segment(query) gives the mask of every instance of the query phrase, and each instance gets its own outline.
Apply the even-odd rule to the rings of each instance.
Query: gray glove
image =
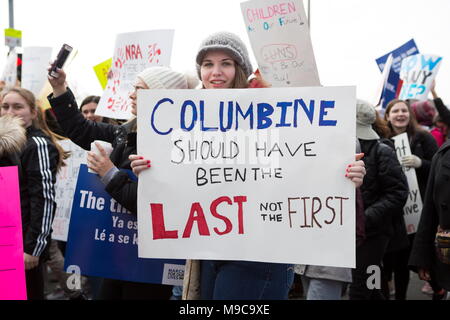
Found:
[[[422,160],[418,157],[414,155],[407,155],[409,156],[404,156],[401,160],[401,164],[406,167],[420,168],[422,164]]]

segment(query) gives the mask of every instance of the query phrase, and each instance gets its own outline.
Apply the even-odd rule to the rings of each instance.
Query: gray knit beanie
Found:
[[[167,67],[156,66],[145,69],[136,76],[145,82],[150,89],[188,89],[188,82],[185,76],[181,73],[174,71]]]
[[[364,140],[377,140],[381,138],[379,136],[372,127],[372,125],[376,120],[376,110],[373,105],[366,101],[365,100],[357,99],[356,108],[356,138]]]
[[[204,57],[208,51],[215,50],[224,50],[235,60],[237,64],[241,66],[247,77],[249,77],[253,71],[253,70],[245,44],[242,41],[238,36],[232,33],[226,32],[219,32],[211,35],[204,40],[201,44],[198,51],[196,59],[196,65],[199,78],[200,78],[200,66]]]

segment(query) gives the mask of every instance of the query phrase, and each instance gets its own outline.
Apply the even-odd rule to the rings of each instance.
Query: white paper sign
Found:
[[[166,285],[183,286],[183,281],[185,269],[185,265],[165,264],[164,265],[162,279],[161,283]]]
[[[404,81],[398,98],[404,100],[409,99],[427,100],[431,85],[437,74],[443,58],[435,55],[416,54],[406,58],[402,61],[400,73],[400,78]]]
[[[30,90],[35,96],[39,96],[39,95],[44,87],[47,78],[49,62],[51,60],[52,48],[50,47],[25,47],[23,52],[22,75],[22,80],[21,84],[23,88]]]
[[[63,140],[58,142],[64,150],[71,152],[71,156],[65,160],[66,166],[63,166],[57,175],[55,190],[55,196],[57,207],[52,227],[53,230],[52,235],[52,239],[63,241],[67,241],[68,232],[71,214],[72,206],[80,164],[86,164],[86,151],[69,140]]]
[[[320,86],[319,78],[306,17],[302,1],[298,0],[281,1],[277,0],[253,0],[241,3],[242,13],[253,51],[263,78],[275,87],[312,86]]]
[[[137,74],[149,67],[154,66],[169,66],[172,48],[174,30],[154,30],[119,34],[116,39],[113,61],[110,71],[111,76],[108,80],[105,90],[99,102],[96,113],[98,115],[116,119],[129,119],[131,116],[131,102],[129,98],[130,93],[134,90],[133,85],[135,83]]]
[[[164,258],[238,260],[307,264],[347,267],[355,267],[355,187],[345,176],[346,166],[354,161],[355,149],[355,87],[307,87],[299,88],[196,90],[138,90],[138,154],[152,160],[152,168],[140,173],[138,188],[138,222],[139,258]]]
[[[5,87],[7,88],[11,88],[15,86],[17,79],[17,53],[13,49],[9,54],[1,77],[0,80],[5,81]]]
[[[409,194],[408,199],[403,209],[405,222],[408,234],[411,234],[416,232],[423,206],[419,188],[415,169],[411,167],[402,167],[408,182],[409,190]],[[407,133],[403,133],[393,137],[395,145],[397,156],[400,162],[403,157],[407,155],[412,155],[408,138]]]

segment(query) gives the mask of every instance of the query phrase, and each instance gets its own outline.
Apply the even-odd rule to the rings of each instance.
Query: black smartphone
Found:
[[[53,64],[49,72],[49,76],[56,77],[57,75],[56,70],[57,68],[61,69],[69,56],[73,49],[72,47],[64,43],[58,54],[56,60]]]

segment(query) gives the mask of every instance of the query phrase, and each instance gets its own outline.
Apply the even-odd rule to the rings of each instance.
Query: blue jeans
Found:
[[[306,293],[306,300],[341,300],[342,289],[344,282],[334,280],[314,278],[311,278],[304,276],[301,277],[305,293]]]
[[[201,299],[206,300],[287,300],[289,291],[292,285],[294,277],[293,265],[289,264],[268,263],[241,261],[225,261],[207,260],[201,262]]]
[[[172,295],[170,299],[171,300],[180,300],[182,299],[183,287],[184,286],[173,286],[172,291]]]

